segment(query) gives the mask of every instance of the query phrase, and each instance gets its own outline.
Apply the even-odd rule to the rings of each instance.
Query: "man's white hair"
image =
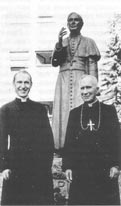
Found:
[[[91,75],[86,74],[82,75],[82,77],[80,79],[79,85],[81,85],[82,80],[86,78],[90,79],[92,81],[93,85],[96,85],[94,86],[98,87],[98,81],[96,77]]]

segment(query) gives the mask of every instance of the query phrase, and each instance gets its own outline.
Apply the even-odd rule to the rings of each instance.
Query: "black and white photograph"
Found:
[[[121,205],[121,8],[121,4],[120,0],[63,0],[59,1],[55,0],[0,0],[0,205],[93,205]]]

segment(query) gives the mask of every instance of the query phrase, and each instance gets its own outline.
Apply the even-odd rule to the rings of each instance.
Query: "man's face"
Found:
[[[92,81],[94,80],[88,77],[84,77],[86,78],[82,79],[80,86],[81,94],[83,101],[89,103],[93,102],[95,100],[96,96],[98,90],[97,85],[95,82]]]
[[[79,18],[77,14],[73,13],[74,14],[71,14],[68,20],[68,24],[67,24],[70,31],[72,31],[79,30],[79,32],[81,28],[81,24]]]
[[[30,76],[28,74],[24,73],[19,73],[18,75],[17,73],[14,84],[16,94],[20,97],[22,98],[26,98],[28,95],[32,85],[30,78]]]

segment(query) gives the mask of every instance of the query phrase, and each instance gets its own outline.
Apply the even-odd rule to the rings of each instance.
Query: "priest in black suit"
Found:
[[[53,137],[47,114],[45,107],[41,104],[37,102],[30,100],[28,95],[32,85],[32,79],[30,75],[27,71],[21,71],[16,73],[14,77],[13,82],[17,96],[15,100],[2,106],[0,110],[0,168],[2,172],[3,179],[3,183],[1,205],[48,205],[53,204],[53,189],[51,169],[53,157],[54,146]]]
[[[84,101],[82,105],[72,110],[70,113],[66,135],[66,139],[64,149],[63,168],[66,172],[67,180],[70,181],[69,204],[72,205],[120,205],[119,193],[118,180],[119,171],[121,164],[121,156],[119,153],[121,149],[121,138],[120,127],[117,116],[114,106],[104,104],[98,101],[96,97],[98,90],[97,83],[97,79],[89,75],[84,75],[81,80],[80,87],[81,96]]]

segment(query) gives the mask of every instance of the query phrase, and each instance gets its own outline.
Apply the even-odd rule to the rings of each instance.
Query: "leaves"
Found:
[[[107,43],[107,46],[103,56],[102,57],[102,64],[99,71],[100,73],[100,92],[101,94],[100,99],[104,102],[108,104],[114,104],[116,107],[120,123],[121,121],[121,114],[120,116],[121,110],[121,66],[121,14],[116,14],[112,17],[114,18],[108,22],[109,27]]]

